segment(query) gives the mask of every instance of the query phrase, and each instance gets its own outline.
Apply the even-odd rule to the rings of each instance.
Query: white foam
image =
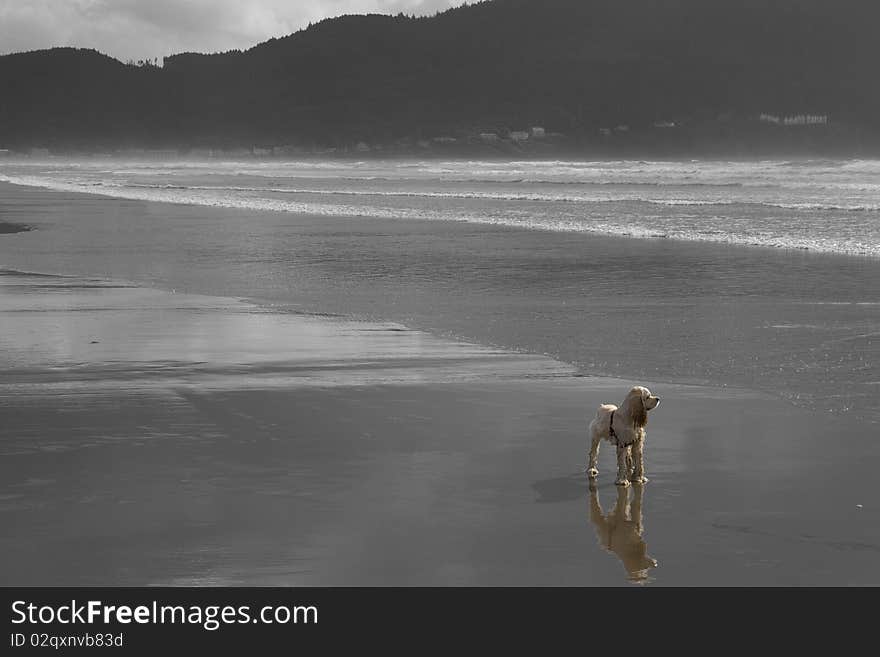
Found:
[[[421,162],[417,161],[305,162],[122,163],[60,162],[6,166],[0,180],[61,191],[100,194],[118,198],[315,215],[461,221],[546,231],[585,232],[634,237],[716,242],[880,257],[880,187],[872,178],[880,173],[880,162],[864,161],[856,164],[763,162],[752,163],[604,162]],[[791,193],[791,177],[800,185],[812,180],[816,189]],[[529,176],[548,181],[535,184],[508,181],[512,178]],[[269,177],[278,180],[267,185],[258,184]],[[304,178],[321,184],[296,184]],[[692,208],[690,215],[678,210]],[[644,197],[644,189],[655,190]]]

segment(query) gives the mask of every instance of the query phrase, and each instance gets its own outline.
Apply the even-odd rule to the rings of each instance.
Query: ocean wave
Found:
[[[576,203],[613,203],[628,202],[670,206],[721,206],[741,203],[734,200],[659,199],[642,198],[637,196],[602,196],[570,195],[547,193],[523,193],[507,191],[496,192],[486,191],[451,191],[447,192],[422,190],[413,191],[362,189],[341,189],[245,186],[229,185],[180,185],[101,181],[72,183],[112,189],[123,189],[127,188],[165,190],[169,189],[218,192],[232,192],[324,196],[406,198],[479,199],[502,201],[522,201]]]
[[[682,206],[686,207],[713,206],[719,206],[739,204],[745,205],[745,203],[729,200],[706,200],[684,199],[644,199],[643,201],[647,203],[672,207]]]
[[[780,187],[779,183],[763,181],[732,181],[728,180],[704,181],[688,179],[664,180],[646,180],[634,178],[623,178],[615,180],[608,180],[609,174],[595,175],[589,178],[579,177],[575,179],[549,175],[536,177],[527,175],[523,171],[515,172],[508,171],[500,172],[495,176],[481,175],[460,175],[460,171],[449,169],[442,172],[456,175],[437,177],[438,171],[422,171],[431,175],[417,176],[348,175],[344,176],[334,176],[334,180],[353,182],[387,182],[401,184],[417,184],[427,182],[439,182],[445,184],[501,185],[516,184],[536,186],[604,187],[699,188],[733,188],[770,189]],[[252,171],[238,171],[235,175],[245,177],[298,180],[315,176],[284,176],[282,172]]]
[[[767,202],[761,204],[770,207],[776,207],[784,209],[822,211],[864,212],[872,212],[880,210],[880,204],[847,204],[825,203],[805,202],[793,203]]]
[[[110,182],[102,181],[87,184],[112,188],[176,189],[183,190],[327,196],[425,198],[478,199],[509,201],[559,202],[568,203],[608,203],[629,202],[674,207],[728,206],[735,205],[774,208],[793,210],[858,212],[880,211],[880,204],[849,204],[810,202],[755,201],[739,199],[696,199],[680,198],[660,199],[635,196],[596,196],[543,193],[532,193],[476,191],[454,191],[444,192],[421,190],[416,191],[359,189],[337,189],[315,188],[237,186],[223,185],[188,185]]]
[[[675,224],[674,217],[651,217],[631,209],[625,212],[604,212],[598,209],[587,214],[575,205],[564,213],[551,206],[546,213],[531,211],[516,212],[502,206],[489,206],[473,210],[421,207],[390,207],[378,204],[321,202],[290,197],[311,194],[324,197],[363,197],[364,193],[353,190],[292,190],[285,188],[261,188],[164,184],[135,186],[128,184],[96,185],[35,176],[13,176],[0,174],[1,181],[61,191],[78,192],[147,201],[324,216],[345,216],[390,219],[410,219],[463,222],[507,226],[517,228],[561,232],[582,232],[631,237],[724,243],[875,257],[880,257],[880,240],[866,241],[864,231],[853,231],[854,237],[827,230],[780,228],[776,230],[759,229],[755,222],[744,225],[728,224],[727,217],[701,216],[698,220]],[[646,203],[673,204],[718,205],[717,201],[704,201],[696,199],[647,199]],[[437,192],[432,195],[443,197],[471,197],[457,192]],[[280,198],[266,196],[269,191],[278,189]],[[542,200],[560,201],[557,197]],[[597,199],[605,204],[610,199]],[[379,195],[400,195],[384,192]]]

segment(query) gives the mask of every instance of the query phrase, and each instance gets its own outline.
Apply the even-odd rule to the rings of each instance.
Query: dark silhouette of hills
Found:
[[[461,136],[486,131],[520,130],[536,124],[566,135],[567,144],[598,143],[601,127],[630,126],[622,141],[675,144],[684,150],[705,143],[772,142],[784,129],[757,124],[758,113],[829,115],[830,126],[788,134],[780,140],[835,140],[852,145],[874,143],[880,131],[877,30],[880,4],[853,0],[498,0],[452,9],[432,17],[348,16],[326,20],[286,37],[269,40],[250,49],[210,55],[187,53],[166,57],[163,68],[126,65],[91,50],[64,48],[0,56],[0,148],[226,147],[260,144],[349,145],[360,141],[377,144],[442,135]],[[675,121],[676,130],[659,131],[654,122]]]

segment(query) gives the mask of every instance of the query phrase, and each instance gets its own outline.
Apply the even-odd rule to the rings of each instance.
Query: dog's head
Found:
[[[638,426],[645,426],[647,422],[647,412],[657,407],[660,402],[660,398],[652,394],[650,390],[642,386],[635,386],[630,390],[624,403],[629,410],[635,422]]]

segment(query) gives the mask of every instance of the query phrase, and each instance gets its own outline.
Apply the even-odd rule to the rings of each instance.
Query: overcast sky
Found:
[[[349,13],[428,14],[461,4],[462,0],[0,0],[0,54],[59,46],[72,46],[93,48],[122,60],[152,58],[185,51],[212,52],[249,47],[274,36],[286,35],[323,18]]]

